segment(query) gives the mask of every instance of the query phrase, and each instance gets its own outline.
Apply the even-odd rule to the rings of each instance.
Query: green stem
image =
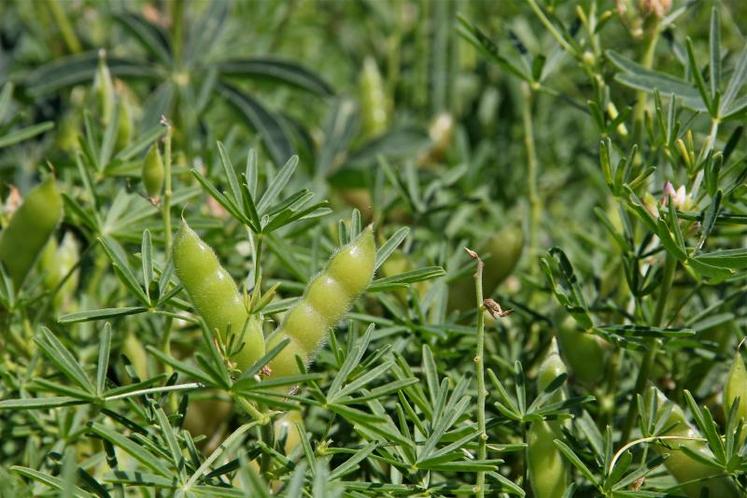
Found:
[[[484,265],[479,256],[475,255],[477,264],[474,276],[476,295],[477,323],[476,325],[477,339],[477,344],[476,355],[474,359],[476,369],[478,409],[477,417],[478,421],[478,430],[480,434],[478,444],[478,459],[482,461],[487,458],[487,439],[485,409],[487,393],[485,385],[485,365],[484,358],[485,328],[483,295],[482,278]],[[483,498],[485,495],[485,472],[481,471],[477,473],[476,494],[478,498]]]
[[[644,123],[647,100],[647,92],[642,90],[637,92],[635,108],[634,109],[634,137],[637,143],[640,143],[644,128]],[[652,69],[656,47],[658,42],[660,33],[658,23],[646,31],[647,35],[646,44],[642,55],[640,65],[647,69]]]
[[[62,37],[70,52],[74,54],[81,52],[82,48],[73,28],[68,19],[62,7],[63,2],[56,0],[48,0],[47,5],[56,23]]]
[[[174,57],[177,67],[181,67],[182,57],[183,35],[184,13],[184,0],[172,0],[171,5],[171,29]]]
[[[165,144],[164,157],[164,192],[162,202],[162,213],[165,235],[166,255],[171,254],[172,242],[171,203],[173,195],[172,184],[172,129],[170,124],[164,119],[162,119],[162,124],[167,127],[166,136],[164,140]]]
[[[270,416],[260,411],[250,402],[246,399],[238,395],[235,398],[235,399],[239,406],[248,414],[260,425],[264,425],[269,424],[270,420]]]
[[[642,394],[649,379],[656,357],[658,353],[659,343],[658,339],[648,339],[647,350],[638,373],[631,402],[625,422],[620,442],[624,444],[627,442],[630,436],[637,412],[634,406],[638,395]],[[661,326],[666,308],[667,300],[674,278],[677,261],[675,257],[668,253],[666,257],[664,272],[660,291],[657,300],[653,317],[651,321],[652,325],[656,327]]]
[[[536,152],[532,114],[532,109],[533,93],[528,84],[522,83],[521,87],[523,96],[523,103],[521,109],[524,134],[524,142],[526,150],[527,160],[527,188],[530,207],[529,228],[529,254],[533,258],[538,254],[538,233],[542,206],[538,190],[538,164]],[[536,270],[536,265],[532,265],[532,271]]]

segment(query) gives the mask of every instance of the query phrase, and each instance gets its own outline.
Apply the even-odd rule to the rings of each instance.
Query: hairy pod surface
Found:
[[[577,329],[575,320],[569,316],[560,326],[558,330],[558,340],[562,354],[575,378],[587,385],[593,385],[601,381],[605,374],[608,351],[608,344],[601,338],[593,334]]]
[[[158,199],[161,193],[165,176],[164,167],[160,152],[156,142],[150,148],[143,161],[142,174],[142,179],[147,195],[152,199]]]
[[[386,129],[388,117],[387,112],[386,97],[384,91],[384,83],[376,61],[371,57],[367,57],[364,62],[360,78],[360,94],[363,131],[367,137],[372,137],[380,134]]]
[[[23,282],[47,243],[50,237],[61,220],[63,215],[63,202],[62,197],[57,189],[54,178],[50,176],[41,184],[30,191],[21,205],[13,215],[8,225],[0,234],[0,260],[11,278],[16,289],[20,288]]]
[[[42,275],[42,283],[48,291],[57,291],[54,297],[54,306],[59,309],[65,302],[70,300],[72,295],[77,287],[79,279],[79,273],[76,269],[67,279],[58,291],[57,287],[75,266],[79,259],[79,250],[78,243],[69,231],[64,236],[60,244],[52,236],[45,246],[39,260],[39,265]]]
[[[522,228],[518,225],[508,225],[478,245],[477,251],[482,257],[486,258],[483,273],[483,294],[487,297],[493,294],[496,288],[514,271],[522,255],[524,243],[524,236]],[[451,287],[449,294],[449,308],[462,310],[474,308],[475,304],[475,286],[473,277],[471,273],[456,280]]]
[[[221,265],[215,253],[184,221],[173,245],[173,257],[176,273],[190,297],[197,311],[212,331],[217,331],[223,341],[228,344],[230,331],[231,335],[241,340],[234,339],[235,344],[243,343],[243,347],[231,357],[242,371],[264,355],[264,339],[259,318],[255,316],[250,317],[241,294],[231,276]]]
[[[679,440],[675,439],[661,442],[657,447],[657,452],[670,454],[663,464],[676,480],[681,483],[689,482],[691,483],[682,485],[683,491],[691,498],[699,498],[707,490],[708,496],[723,498],[736,498],[740,495],[727,477],[713,478],[721,471],[694,459],[681,449],[685,447],[694,452],[708,456],[710,453],[705,442],[696,440]],[[672,409],[663,427],[672,427],[662,435],[673,436],[680,436],[684,438],[696,438],[701,437],[700,433],[689,425],[682,409],[677,404],[672,404]],[[656,394],[658,398],[658,414],[663,415],[669,400],[657,389]],[[690,481],[703,479],[699,482],[690,482]]]
[[[308,284],[304,295],[288,313],[280,327],[268,340],[267,349],[271,349],[286,338],[290,341],[269,364],[272,378],[294,375],[299,373],[295,357],[299,356],[307,364],[313,357],[315,352],[323,345],[328,329],[339,321],[357,296],[363,292],[369,284],[373,276],[376,256],[376,249],[372,229],[369,227],[362,232],[357,239],[346,245],[331,257],[325,269]]]
[[[553,441],[561,436],[560,427],[558,421],[546,421],[531,422],[527,435],[527,455],[530,482],[536,498],[561,498],[568,485],[568,474],[562,453],[555,445]],[[566,373],[566,368],[559,354],[556,340],[553,339],[547,355],[539,367],[537,379],[537,387],[540,394],[559,376]],[[548,402],[552,403],[562,401],[565,397],[562,387],[554,392]]]
[[[740,419],[743,426],[743,431],[741,434],[739,443],[743,444],[746,437],[744,424],[747,423],[747,369],[739,351],[737,351],[729,371],[724,389],[724,407],[727,416],[734,403],[739,403],[736,410],[736,417]]]
[[[567,473],[562,455],[553,442],[558,436],[555,428],[547,421],[539,421],[531,424],[527,434],[527,445],[529,469],[529,476],[535,498],[562,498],[567,486]]]

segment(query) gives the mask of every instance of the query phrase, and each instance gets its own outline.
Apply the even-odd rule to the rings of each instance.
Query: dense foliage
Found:
[[[741,2],[662,0],[160,0],[6,0],[0,7],[0,496],[532,496],[536,498],[674,496],[724,498],[747,496],[747,371],[740,350],[747,327],[747,163],[743,133],[747,109],[747,49],[739,24],[747,13]]]

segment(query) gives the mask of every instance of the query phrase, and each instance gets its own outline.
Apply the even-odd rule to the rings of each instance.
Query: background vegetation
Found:
[[[563,497],[746,496],[747,482],[742,420],[747,414],[747,381],[738,347],[745,335],[747,190],[743,130],[747,68],[742,3],[668,0],[470,0],[318,0],[10,1],[0,3],[0,189],[3,229],[32,187],[52,176],[64,198],[64,219],[21,287],[3,270],[0,292],[0,494],[10,496],[505,496]],[[335,250],[373,222],[379,248],[375,279],[337,328],[290,395],[262,380],[268,356],[245,372],[233,370],[215,333],[205,327],[175,275],[169,249],[182,217],[201,235],[248,296],[268,335]],[[143,159],[155,143],[164,158],[165,184],[154,193],[143,184]]]

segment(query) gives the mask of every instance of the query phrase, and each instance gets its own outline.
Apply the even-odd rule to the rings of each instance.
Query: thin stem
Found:
[[[149,394],[158,393],[178,391],[199,389],[205,387],[203,384],[195,382],[191,383],[143,389],[121,394],[116,395],[104,398],[103,401],[106,402],[137,396]]]
[[[637,92],[636,101],[634,112],[634,135],[635,139],[639,144],[643,133],[645,113],[647,101],[647,92],[642,90]],[[646,31],[647,35],[646,44],[640,62],[643,67],[650,70],[653,65],[654,56],[660,33],[658,22],[651,29]]]
[[[637,439],[626,444],[617,451],[610,462],[608,474],[611,474],[616,463],[625,451],[638,444],[652,441],[665,440],[681,440],[702,441],[706,441],[706,439],[701,437],[685,436],[677,436],[673,435],[669,436],[663,435],[665,436],[653,436]]]
[[[487,441],[485,407],[486,403],[487,391],[485,385],[485,364],[484,360],[485,326],[482,279],[484,265],[483,262],[475,252],[467,250],[471,257],[476,260],[476,270],[474,274],[476,297],[477,319],[476,329],[477,335],[477,342],[476,355],[474,359],[476,369],[478,410],[477,414],[478,424],[478,429],[480,433],[478,447],[478,460],[485,460],[487,457]],[[478,498],[483,498],[485,495],[485,471],[480,471],[477,473],[476,494]]]
[[[524,142],[526,150],[527,160],[527,188],[530,207],[529,228],[529,253],[533,259],[537,253],[538,243],[538,233],[542,206],[538,190],[538,163],[536,155],[532,114],[532,109],[533,93],[528,84],[522,83],[521,87],[523,96],[523,101],[521,109],[524,135]],[[532,265],[532,271],[536,270],[536,265]]]
[[[240,396],[236,396],[235,399],[239,406],[256,421],[260,425],[264,425],[270,423],[270,416],[261,412],[250,402],[246,399]]]
[[[655,311],[651,322],[653,326],[661,326],[666,308],[667,300],[674,278],[677,260],[671,254],[667,253],[661,287],[657,300]],[[636,402],[637,395],[642,394],[649,379],[651,371],[658,353],[659,343],[658,339],[648,339],[648,348],[641,364],[635,386],[631,401],[631,405]],[[637,411],[631,406],[628,411],[623,430],[621,440],[624,443],[629,439]]]
[[[56,0],[47,0],[47,6],[53,17],[62,37],[70,52],[75,54],[81,52],[82,48],[79,40],[76,35],[74,30],[62,7],[63,3]]]
[[[165,232],[166,254],[169,255],[172,247],[171,201],[173,196],[172,185],[172,150],[171,146],[172,140],[172,129],[170,124],[163,116],[161,122],[167,129],[166,135],[164,139],[165,146],[164,155],[164,192],[162,202],[162,214]]]
[[[715,145],[717,134],[719,129],[720,121],[718,118],[712,118],[711,123],[709,134],[701,152],[700,157],[701,160],[708,156],[708,155],[713,149]]]
[[[535,0],[527,0],[530,6],[540,20],[548,31],[567,52],[572,55],[576,55],[576,50],[569,44],[551,21],[547,17],[540,7],[537,4]]]

